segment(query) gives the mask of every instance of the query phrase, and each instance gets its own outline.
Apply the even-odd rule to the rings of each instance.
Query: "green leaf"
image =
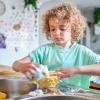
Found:
[[[30,5],[33,5],[31,6],[35,9],[37,9],[37,0],[24,0],[24,8],[25,8]]]
[[[95,8],[94,11],[94,23],[97,24],[100,20],[100,8]]]

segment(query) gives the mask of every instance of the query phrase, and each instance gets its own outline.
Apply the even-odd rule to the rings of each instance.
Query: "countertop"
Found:
[[[15,72],[12,68],[12,66],[10,66],[0,65],[0,75],[5,75],[3,76],[7,75],[6,76],[10,75],[14,75],[22,77],[21,76],[23,77],[23,74],[19,72]]]
[[[13,71],[12,67],[10,66],[0,65],[0,71]]]
[[[67,95],[70,94],[68,95],[73,95],[78,97],[79,96],[86,97],[91,98],[87,100],[99,100],[100,96],[100,91],[89,89],[89,90],[78,88],[80,87],[76,87],[71,85],[67,85],[65,86],[59,86],[61,87],[58,86],[59,89]],[[12,68],[11,66],[0,65],[0,72],[7,72],[5,73],[10,72],[12,73],[10,74],[17,76],[21,76],[19,77],[23,76],[23,74],[18,72],[15,72]],[[25,96],[26,96],[26,99],[29,100],[33,100],[28,98],[33,98],[35,97],[31,95],[30,97],[28,94],[24,95],[22,96],[21,94],[21,99],[13,99],[16,100],[23,100],[24,97],[24,100],[25,100]],[[10,73],[4,75],[0,75],[0,77],[3,76],[7,75],[6,76],[8,75],[9,77]],[[11,100],[11,98],[10,98],[6,100]],[[18,98],[20,98],[19,96]]]

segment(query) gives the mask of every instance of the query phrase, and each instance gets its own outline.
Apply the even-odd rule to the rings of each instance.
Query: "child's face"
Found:
[[[49,22],[50,30],[51,39],[57,44],[61,46],[65,46],[68,42],[71,42],[71,26],[67,21],[66,19],[61,19],[59,20],[55,18],[50,18]]]

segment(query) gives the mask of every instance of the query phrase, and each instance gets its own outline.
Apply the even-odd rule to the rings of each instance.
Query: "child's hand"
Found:
[[[30,62],[25,62],[18,60],[20,61],[16,61],[13,65],[13,69],[16,71],[23,73],[29,78],[31,78],[29,77],[33,75],[40,69],[41,65],[36,63]]]
[[[38,69],[40,64],[38,64],[31,62],[25,62],[18,60],[20,61],[16,61],[13,65],[13,67],[16,71],[24,73],[28,72],[33,73],[36,69],[37,71],[37,67]]]
[[[78,72],[78,67],[74,67],[72,68],[62,68],[58,70],[57,69],[57,74],[60,78],[64,78],[71,77],[77,74]]]

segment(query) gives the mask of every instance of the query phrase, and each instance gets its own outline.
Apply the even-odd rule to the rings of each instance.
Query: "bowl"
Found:
[[[86,97],[76,96],[44,96],[40,97],[35,97],[31,99],[28,100],[92,100],[94,99],[90,99]]]
[[[41,88],[46,88],[55,87],[59,81],[60,78],[53,72],[50,72],[50,76],[42,79],[37,80],[37,82]]]
[[[7,98],[15,97],[18,96],[29,93],[29,92],[37,89],[37,85],[34,83],[30,83],[29,80],[22,78],[8,76],[4,76],[6,77],[0,78],[0,91],[7,94]]]

